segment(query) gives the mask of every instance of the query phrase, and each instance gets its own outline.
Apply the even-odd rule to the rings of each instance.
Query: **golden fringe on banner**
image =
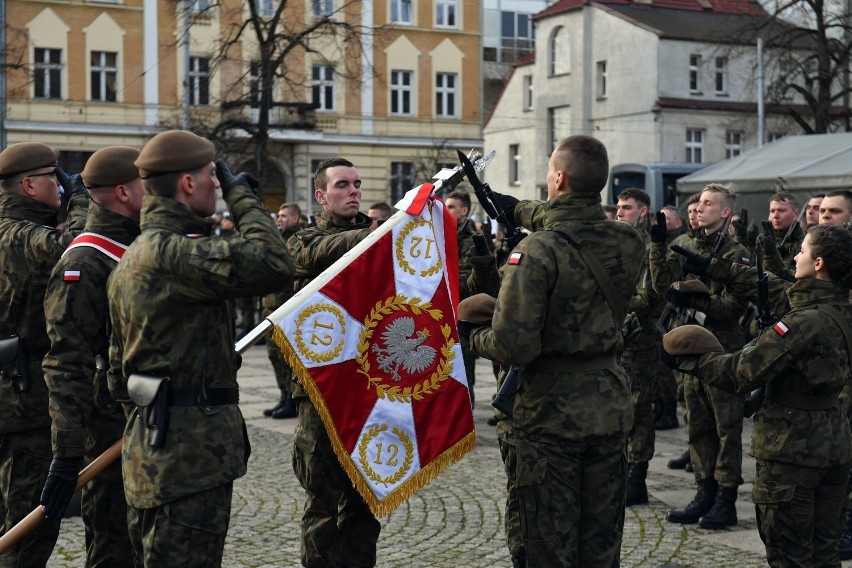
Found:
[[[387,516],[415,493],[429,483],[442,471],[458,461],[475,447],[476,443],[475,429],[416,473],[383,499],[379,500],[364,480],[342,443],[327,407],[313,380],[290,342],[280,327],[274,323],[271,338],[280,350],[314,405],[324,424],[338,460],[375,516]]]

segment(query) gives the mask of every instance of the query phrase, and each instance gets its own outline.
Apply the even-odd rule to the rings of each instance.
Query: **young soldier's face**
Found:
[[[276,224],[279,230],[286,230],[296,226],[300,220],[299,216],[293,214],[289,208],[280,209],[276,218]]]
[[[807,226],[818,224],[820,217],[820,205],[823,199],[820,197],[813,197],[808,202],[806,209],[806,222]]]
[[[691,204],[687,206],[688,218],[689,224],[691,229],[694,230],[698,228],[698,212],[697,214],[698,202]]]
[[[618,199],[616,215],[617,220],[628,223],[635,228],[640,222],[647,214],[647,206],[641,205],[633,198],[629,198],[625,199]]]
[[[819,224],[840,225],[844,224],[850,221],[851,214],[848,202],[842,194],[837,196],[825,197],[820,204],[820,215]]]
[[[816,271],[815,266],[816,260],[812,257],[810,240],[812,236],[808,234],[803,241],[801,247],[800,252],[796,255],[794,260],[796,265],[795,278],[798,279],[813,277],[816,275]]]
[[[468,216],[469,210],[460,199],[454,198],[448,198],[446,201],[446,206],[459,224]]]
[[[359,212],[361,196],[361,181],[356,168],[345,166],[336,166],[328,168],[325,172],[327,181],[325,188],[315,190],[315,198],[325,211],[343,218],[354,218]]]
[[[216,175],[215,162],[211,162],[192,175],[194,190],[190,198],[190,208],[193,212],[202,217],[210,217],[215,211],[216,199],[220,184]]]
[[[793,222],[795,222],[799,214],[799,210],[794,208],[791,204],[786,201],[770,201],[769,220],[776,231],[787,230]]]
[[[713,191],[704,191],[701,195],[697,208],[698,224],[700,228],[705,229],[706,233],[711,233],[721,228],[725,218],[731,215],[731,209],[723,204],[723,194]]]

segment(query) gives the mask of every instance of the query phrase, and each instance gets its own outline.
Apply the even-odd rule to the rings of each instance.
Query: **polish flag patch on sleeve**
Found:
[[[520,264],[523,254],[519,252],[513,252],[510,256],[507,262],[510,265],[516,265]]]
[[[64,270],[63,280],[67,282],[73,282],[80,281],[81,277],[81,271],[77,270]]]
[[[745,256],[742,256],[741,259],[741,264],[748,266],[750,266],[750,258]]]
[[[773,328],[779,335],[783,337],[784,336],[789,332],[789,327],[782,322],[784,321],[778,321],[773,327]]]

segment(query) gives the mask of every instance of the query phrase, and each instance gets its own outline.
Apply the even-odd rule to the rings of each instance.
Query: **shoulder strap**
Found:
[[[818,310],[822,311],[831,317],[840,328],[846,342],[847,351],[847,355],[850,360],[850,366],[852,366],[852,333],[846,320],[840,312],[834,306],[827,304],[822,304],[817,306]]]
[[[63,254],[63,256],[73,249],[80,247],[90,247],[96,249],[117,262],[120,260],[127,248],[127,246],[109,238],[95,233],[85,232],[77,236],[69,245]]]
[[[611,280],[597,258],[587,253],[584,249],[583,242],[580,236],[557,226],[552,226],[544,229],[553,231],[566,239],[574,246],[584,262],[591,272],[604,296],[609,307],[612,312],[616,325],[620,328],[622,324],[619,320],[619,313],[623,319],[626,314],[627,307],[621,296],[615,293],[611,286]]]

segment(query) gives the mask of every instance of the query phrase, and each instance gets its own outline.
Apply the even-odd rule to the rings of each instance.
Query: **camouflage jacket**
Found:
[[[632,402],[629,377],[613,360],[622,349],[621,329],[630,292],[634,289],[641,270],[644,244],[638,232],[628,224],[606,220],[598,195],[590,196],[560,196],[544,204],[532,202],[519,204],[514,213],[526,228],[539,229],[519,243],[505,268],[492,327],[474,330],[471,336],[471,348],[479,355],[506,365],[526,366],[519,378],[519,388],[514,400],[514,424],[523,436],[557,442],[582,440],[590,436],[627,433],[632,424]],[[600,287],[575,247],[559,230],[580,236],[586,251],[600,262],[615,293],[623,292],[623,311],[614,315]]]
[[[239,226],[241,235],[228,241],[211,236],[211,224],[173,199],[147,195],[143,200],[140,236],[135,240],[111,274],[108,284],[109,307],[113,330],[110,347],[109,389],[117,401],[128,401],[127,380],[133,372],[169,378],[170,388],[199,389],[202,401],[208,388],[235,388],[240,358],[234,348],[234,332],[226,301],[237,298],[265,294],[281,288],[293,277],[293,265],[280,234],[258,198],[246,187],[237,186],[230,191],[226,200]],[[167,435],[164,447],[149,446],[146,429],[137,411],[130,414],[123,441],[122,459],[124,483],[128,504],[138,508],[151,508],[230,481],[245,474],[249,448],[243,417],[237,404],[170,406]]]
[[[296,281],[294,285],[294,293],[299,291],[370,234],[371,219],[361,212],[352,220],[337,217],[324,210],[316,221],[316,225],[299,231],[287,241],[293,257],[296,269]],[[293,398],[307,398],[307,394],[297,381],[293,391]]]
[[[764,253],[763,263],[763,267],[765,271],[771,272],[777,276],[789,282],[795,282],[795,263],[794,259],[800,250],[805,234],[800,225],[796,222],[795,227],[788,242],[782,247],[780,246],[787,231],[775,231],[775,241],[776,247],[773,247],[770,253]]]
[[[268,294],[262,298],[261,303],[263,310],[263,316],[266,317],[292,297],[294,294],[292,283],[279,291]],[[290,238],[300,230],[299,226],[294,228],[279,232],[287,245]],[[288,251],[289,253],[289,244],[288,246]]]
[[[830,282],[807,277],[786,288],[786,299],[790,309],[780,320],[780,325],[768,329],[738,352],[729,354],[712,353],[700,357],[697,373],[705,382],[732,392],[746,393],[763,385],[771,384],[771,388],[788,393],[820,398],[838,395],[847,382],[852,369],[844,337],[834,320],[817,306],[828,304],[834,306],[848,321],[852,321],[852,309],[847,288]],[[827,410],[801,410],[775,402],[768,396],[754,416],[755,423],[750,453],[757,459],[764,459],[810,467],[828,467],[849,463],[852,459],[852,438],[846,413],[839,402]],[[730,278],[753,289],[757,270],[733,265]],[[775,289],[785,284],[773,276]],[[776,296],[779,308],[783,302]]]
[[[106,366],[96,370],[96,357],[101,356],[105,364],[108,358],[110,331],[107,295],[107,279],[117,263],[110,256],[92,247],[76,247],[66,253],[55,265],[47,285],[44,307],[48,335],[52,345],[43,362],[44,375],[49,391],[49,409],[52,420],[52,437],[54,456],[63,458],[84,456],[86,436],[85,428],[90,425],[94,416],[122,413],[121,406],[115,402],[108,390],[106,379]],[[139,222],[118,214],[91,202],[84,231],[100,235],[127,246],[139,235]],[[66,271],[79,272],[79,279],[65,280]]]
[[[713,332],[728,352],[738,350],[744,344],[744,336],[738,325],[739,318],[743,315],[747,306],[747,302],[734,295],[722,283],[714,281],[706,284],[711,294],[706,314],[705,327]],[[682,273],[683,257],[671,251],[666,243],[650,243],[650,270],[653,288],[662,297],[673,282],[687,278]],[[716,257],[728,259],[737,263],[747,263],[749,259],[748,250],[729,236],[725,236]],[[702,231],[691,238],[680,243],[684,248],[706,255],[711,254],[715,245],[717,233],[707,236]]]
[[[468,285],[468,280],[473,270],[470,262],[470,258],[473,254],[472,250],[474,246],[473,237],[476,233],[474,221],[469,218],[465,218],[457,227],[457,239],[459,258],[459,274],[460,280],[459,293],[460,299],[464,299],[471,295],[471,292]]]
[[[650,239],[647,231],[639,229],[646,245],[640,277],[636,286],[628,307],[628,312],[635,312],[641,325],[641,332],[624,346],[625,350],[636,351],[654,349],[660,335],[657,325],[657,321],[662,312],[666,302],[655,290],[652,284],[649,265],[650,247]]]
[[[20,195],[5,193],[0,196],[0,264],[2,271],[0,278],[0,337],[20,336],[28,349],[31,384],[29,392],[17,393],[9,380],[0,380],[0,432],[14,432],[49,426],[48,393],[42,370],[42,359],[50,346],[45,326],[44,297],[51,270],[75,235],[81,231],[85,223],[88,197],[85,193],[71,197],[68,219],[69,231],[64,233],[51,227],[56,223],[56,211],[42,203]]]

